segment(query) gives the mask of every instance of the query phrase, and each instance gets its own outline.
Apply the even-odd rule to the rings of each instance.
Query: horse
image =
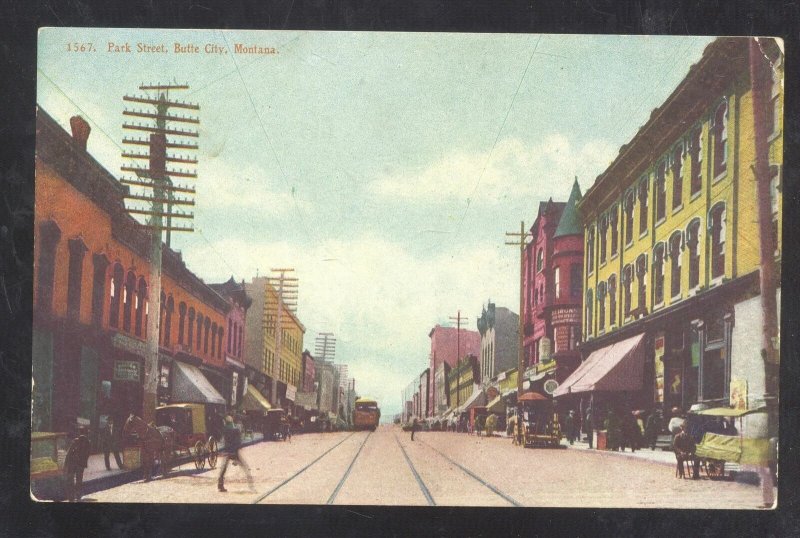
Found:
[[[171,462],[175,440],[175,431],[167,426],[156,427],[145,423],[140,417],[131,414],[125,423],[123,430],[123,435],[126,439],[132,434],[136,436],[141,446],[141,457],[145,483],[150,481],[156,457],[159,460],[163,476],[167,476],[171,468]]]

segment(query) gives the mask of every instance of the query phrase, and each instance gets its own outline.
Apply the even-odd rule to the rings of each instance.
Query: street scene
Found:
[[[782,40],[771,38],[222,31],[48,28],[39,33],[37,95],[30,492],[33,500],[66,502],[773,509],[777,507],[784,69]]]

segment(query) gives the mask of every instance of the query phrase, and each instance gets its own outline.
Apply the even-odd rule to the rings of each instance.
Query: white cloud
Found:
[[[576,174],[586,186],[607,167],[614,155],[614,149],[607,141],[593,140],[577,148],[567,136],[552,133],[534,144],[525,144],[517,138],[506,138],[499,141],[488,160],[488,152],[472,153],[457,151],[446,155],[426,168],[381,177],[373,181],[369,186],[370,191],[383,198],[444,203],[470,198],[475,202],[491,205],[501,203],[503,199],[502,195],[511,192],[519,196],[535,196],[554,183],[568,186]]]

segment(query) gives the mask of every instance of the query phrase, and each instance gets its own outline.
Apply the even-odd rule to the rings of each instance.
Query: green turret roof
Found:
[[[576,176],[571,193],[554,235],[556,237],[571,235],[580,235],[584,232],[579,212],[578,211],[577,204],[582,197],[578,181]]]

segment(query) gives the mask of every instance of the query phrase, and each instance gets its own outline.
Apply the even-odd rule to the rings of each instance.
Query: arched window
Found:
[[[224,330],[222,326],[220,326],[218,330],[219,331],[218,344],[218,356],[221,357],[223,356],[222,344],[224,335]]]
[[[627,193],[624,204],[625,220],[625,242],[626,246],[632,244],[633,240],[634,212],[635,200],[633,189]]]
[[[197,316],[196,329],[196,343],[195,348],[199,354],[202,348],[202,333],[204,318],[202,314],[198,312]]]
[[[213,357],[216,355],[218,326],[216,322],[213,322],[211,326],[211,356]]]
[[[592,307],[594,299],[594,296],[591,289],[588,289],[586,293],[585,302],[586,333],[587,337],[593,333],[592,314]]]
[[[597,309],[598,327],[599,332],[605,330],[605,310],[606,286],[606,282],[598,282],[597,294],[598,310]]]
[[[671,275],[670,280],[670,294],[671,298],[676,298],[680,296],[681,292],[681,261],[683,245],[682,235],[680,231],[676,231],[672,235],[669,240],[670,271]]]
[[[187,307],[185,302],[181,301],[179,304],[179,315],[178,338],[178,343],[183,346],[184,343],[184,330]]]
[[[709,216],[709,224],[711,240],[711,272],[712,278],[721,278],[725,273],[725,254],[726,228],[725,219],[726,215],[725,204],[720,202],[711,209]]]
[[[211,326],[211,322],[210,318],[206,317],[204,321],[204,325],[203,327],[204,331],[203,344],[203,352],[207,354],[209,345],[209,330]]]
[[[187,344],[189,349],[191,350],[193,345],[194,340],[193,339],[195,323],[195,310],[193,306],[190,306],[188,313],[188,327]]]
[[[702,129],[699,125],[692,132],[690,139],[691,169],[691,180],[690,191],[691,197],[699,193],[702,187],[702,162],[703,156],[702,149]]]
[[[627,317],[630,315],[631,307],[632,290],[633,272],[633,266],[629,264],[624,267],[622,275],[622,281],[624,293],[624,316]]]
[[[587,274],[592,274],[594,267],[594,243],[595,231],[593,226],[588,230],[586,248],[585,252],[587,268]]]
[[[618,252],[618,210],[616,205],[611,208],[609,215],[609,222],[611,237],[611,257],[615,256]]]
[[[658,305],[664,302],[664,268],[665,248],[664,243],[658,243],[653,250],[653,272],[654,298],[654,304]]]
[[[237,354],[236,352],[237,357],[241,358],[242,357],[243,345],[243,325],[238,326],[238,341]]]
[[[684,156],[683,149],[683,144],[679,142],[674,149],[672,155],[672,165],[673,187],[672,206],[673,210],[678,208],[682,203],[683,177],[683,160]]]
[[[665,181],[666,169],[666,160],[662,160],[657,166],[655,182],[656,223],[660,222],[661,220],[665,218],[666,196],[666,185]]]
[[[555,266],[554,273],[554,278],[553,282],[554,288],[554,294],[556,299],[560,298],[560,268]]]
[[[638,191],[639,205],[639,234],[642,235],[647,231],[648,219],[648,178],[646,177],[640,182]]]
[[[172,319],[174,311],[174,300],[172,295],[170,295],[167,300],[165,312],[165,320],[164,343],[165,347],[171,347],[171,327]]]
[[[616,323],[616,296],[617,288],[616,275],[611,275],[608,280],[608,284],[607,286],[608,290],[609,302],[609,326],[614,326]]]
[[[582,280],[581,265],[576,263],[571,265],[570,270],[570,291],[571,297],[576,298],[580,298],[582,289]]]
[[[647,258],[645,254],[641,254],[636,261],[636,274],[639,284],[638,289],[637,306],[637,310],[640,315],[646,315],[647,311],[647,303],[646,299],[647,287],[647,282],[646,278],[647,272]]]
[[[723,100],[718,106],[714,114],[714,130],[713,134],[714,146],[714,177],[718,176],[726,171],[728,151],[727,147],[728,135],[728,105],[727,100]]]
[[[608,225],[608,220],[607,215],[603,215],[600,220],[598,226],[599,248],[599,263],[602,264],[606,262],[607,231]]]
[[[698,287],[700,278],[700,265],[699,244],[701,223],[699,219],[694,219],[688,224],[686,232],[686,245],[688,252],[689,291]]]
[[[537,252],[536,265],[536,269],[537,273],[542,271],[543,265],[543,249],[539,248]]]
[[[232,352],[232,329],[233,323],[231,319],[229,317],[228,322],[228,327],[227,348],[226,347],[227,351],[230,355]]]
[[[69,258],[68,267],[67,308],[67,316],[79,321],[83,271],[83,262],[87,247],[81,238],[75,238],[68,241]]]
[[[123,330],[127,332],[131,332],[131,325],[136,284],[136,276],[131,270],[127,274],[123,291],[122,302],[123,300]]]
[[[135,335],[140,337],[143,333],[143,326],[145,306],[147,301],[147,297],[148,289],[147,284],[143,276],[140,275],[137,288],[136,314],[135,321]]]
[[[107,257],[103,254],[93,254],[93,277],[92,300],[92,322],[94,326],[98,327],[102,326],[104,309],[106,279],[107,269],[110,263]]]
[[[61,236],[61,231],[54,221],[48,220],[40,225],[39,229],[41,238],[39,243],[40,249],[38,262],[37,307],[46,312],[50,312],[52,309],[54,290],[54,283],[56,254],[57,246]]]
[[[119,318],[121,302],[121,296],[123,292],[124,282],[124,270],[121,264],[118,262],[114,264],[110,288],[110,308],[109,325],[115,328],[119,326]]]

